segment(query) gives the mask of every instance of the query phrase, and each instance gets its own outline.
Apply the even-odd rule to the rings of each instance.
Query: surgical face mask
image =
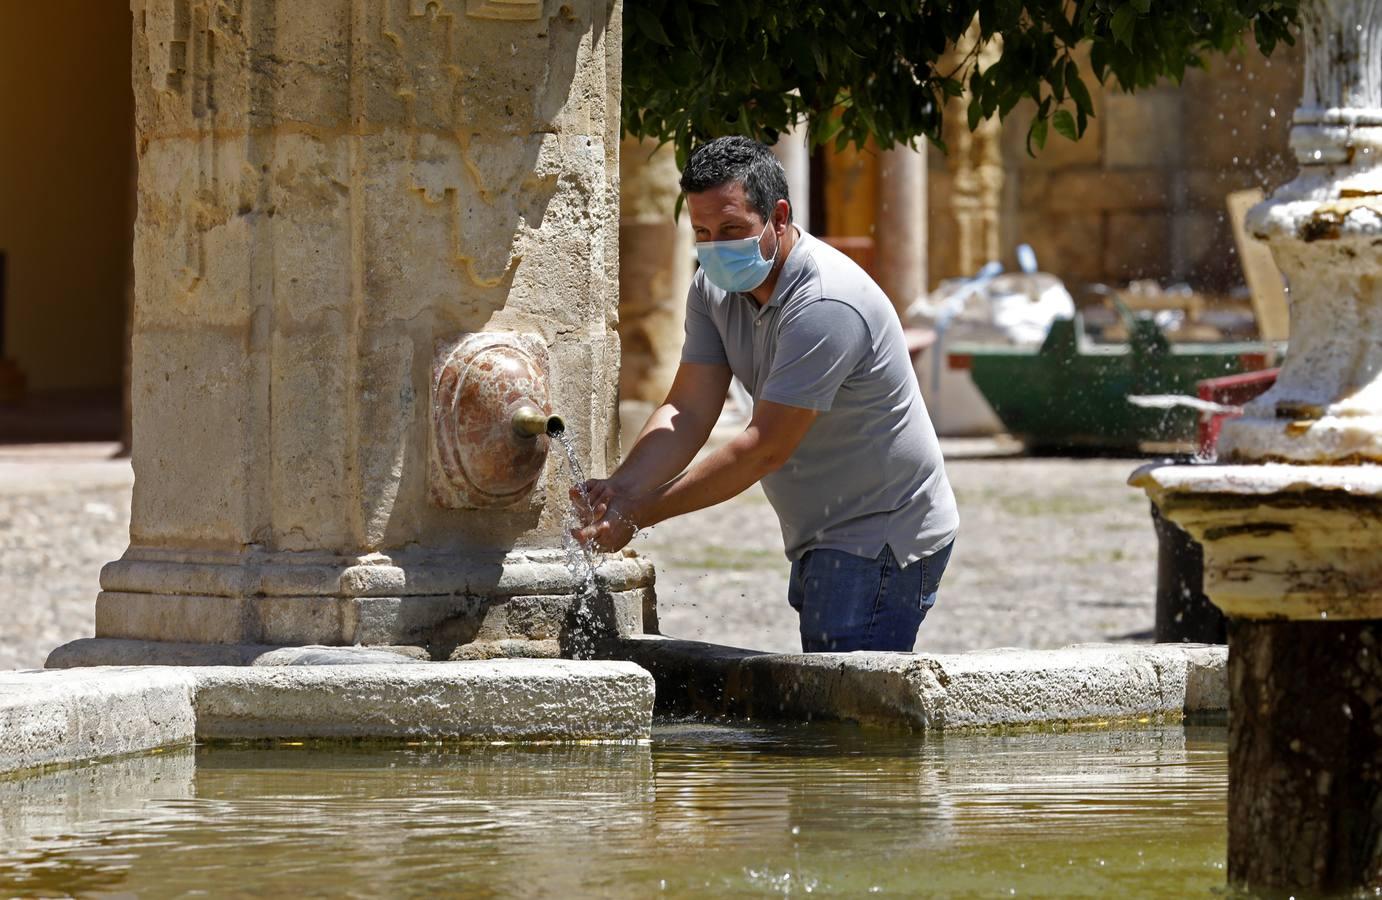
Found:
[[[776,247],[771,258],[763,258],[759,247],[762,236],[771,228],[771,219],[759,236],[733,240],[696,243],[697,257],[709,280],[715,285],[728,292],[748,292],[758,287],[766,280],[774,265],[777,252]]]

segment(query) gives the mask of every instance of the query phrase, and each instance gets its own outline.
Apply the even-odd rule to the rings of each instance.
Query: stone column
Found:
[[[680,362],[686,299],[692,273],[692,236],[689,218],[684,211],[679,220],[675,215],[680,176],[671,144],[658,148],[654,142],[625,138],[622,144],[619,236],[620,242],[619,334],[621,339],[620,399],[659,404],[665,397]]]
[[[101,662],[101,638],[225,644],[414,644],[441,658],[461,646],[483,656],[526,640],[515,652],[554,653],[566,638],[580,589],[560,550],[569,478],[562,453],[548,455],[547,437],[517,434],[507,418],[522,403],[564,417],[581,466],[603,473],[616,451],[619,3],[591,0],[355,0],[133,0],[139,172],[132,375],[135,485],[129,550],[103,570],[90,662]],[[650,572],[638,559],[620,558],[602,567],[608,627],[635,630]]]
[[[996,115],[981,122],[973,132],[967,126],[967,115],[970,98],[967,94],[949,101],[945,113],[944,137],[948,150],[945,158],[948,172],[941,173],[949,182],[948,189],[937,196],[948,198],[949,202],[932,210],[935,220],[931,231],[945,241],[945,253],[932,253],[935,264],[928,273],[930,279],[971,276],[989,261],[1003,259],[1001,220],[1005,176],[1003,158],[1002,126]],[[980,37],[977,21],[954,46],[947,50],[940,64],[940,68],[951,69],[972,52]],[[996,38],[989,41],[979,52],[977,63],[984,69],[994,64],[1001,53],[1001,42]]]
[[[1145,468],[1133,476],[1165,514],[1204,545],[1206,594],[1230,616],[1230,721],[1229,879],[1253,891],[1337,892],[1382,885],[1382,647],[1382,359],[1382,9],[1370,0],[1317,0],[1303,6],[1307,59],[1304,98],[1294,117],[1291,142],[1301,166],[1299,175],[1248,214],[1248,228],[1268,244],[1291,285],[1291,349],[1277,385],[1224,428],[1219,444],[1225,465]]]
[[[923,153],[906,146],[899,146],[879,154],[879,165],[874,238],[875,246],[875,273],[879,284],[901,314],[926,291],[926,161]]]
[[[795,224],[804,230],[811,231],[810,188],[811,164],[806,124],[802,122],[780,135],[777,142],[771,149],[786,171],[789,195]]]

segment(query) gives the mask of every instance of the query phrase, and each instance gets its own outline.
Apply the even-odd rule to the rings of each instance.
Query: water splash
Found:
[[[566,552],[566,562],[573,575],[582,581],[585,591],[593,591],[595,586],[595,571],[598,565],[592,547],[574,537],[572,531],[583,526],[584,522],[575,503],[567,507],[563,520],[563,547]],[[586,479],[570,437],[564,430],[551,435],[565,452],[573,483],[586,510],[592,509],[590,496],[585,484]]]
[[[598,627],[594,606],[599,596],[599,587],[596,575],[598,563],[593,547],[577,539],[572,532],[585,525],[574,501],[565,511],[562,524],[562,543],[567,568],[580,583],[576,598],[568,651],[573,658],[593,658],[596,652],[594,645]],[[584,473],[569,434],[564,429],[550,435],[565,451],[571,477],[585,509],[590,510],[592,506]]]

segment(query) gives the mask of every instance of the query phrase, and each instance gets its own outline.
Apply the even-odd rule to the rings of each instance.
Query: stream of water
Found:
[[[589,658],[595,654],[595,634],[597,630],[592,606],[598,595],[599,588],[596,576],[598,561],[594,549],[573,536],[572,531],[585,525],[576,504],[572,502],[565,510],[562,526],[562,542],[567,568],[580,583],[576,602],[574,627],[566,640],[566,654],[578,658]],[[591,509],[590,495],[585,486],[586,479],[574,445],[568,432],[561,430],[549,435],[564,451],[573,485],[577,490],[585,510]]]
[[[457,744],[213,746],[109,762],[0,784],[0,896],[164,896],[428,897],[864,896],[1214,897],[1225,881],[1226,743],[1223,729],[1159,728],[936,738],[831,726],[725,726],[680,722],[656,725],[651,745],[466,746]]]

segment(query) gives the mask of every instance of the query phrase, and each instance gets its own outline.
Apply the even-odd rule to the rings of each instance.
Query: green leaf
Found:
[[[1131,5],[1139,15],[1146,15],[1150,12],[1151,4],[1151,0],[1130,0]]]
[[[1092,44],[1090,51],[1090,57],[1091,69],[1097,79],[1100,83],[1104,82],[1107,65],[1107,45],[1100,41]]]
[[[1051,85],[1053,94],[1058,102],[1063,102],[1065,98],[1065,67],[1060,65],[1056,65],[1051,68],[1048,80]]]
[[[974,131],[983,119],[983,109],[978,97],[971,96],[968,104],[967,113],[967,123],[970,131]]]
[[[1083,82],[1077,65],[1072,60],[1066,63],[1065,76],[1065,83],[1070,95],[1078,110],[1090,115],[1093,113],[1093,105],[1091,96]]]
[[[998,112],[1001,119],[1005,118],[1022,98],[1024,94],[1019,90],[1010,90],[1000,99],[998,107]]]
[[[1076,124],[1069,110],[1061,109],[1054,113],[1051,122],[1057,133],[1072,141],[1077,140],[1077,133]]]
[[[1119,7],[1113,16],[1110,25],[1113,35],[1117,41],[1131,48],[1137,15],[1137,10],[1131,5],[1124,5]]]
[[[645,7],[635,5],[633,8],[636,27],[647,39],[663,46],[674,46],[671,41],[657,16]]]
[[[677,27],[680,32],[679,36],[684,36],[689,42],[689,47],[692,52],[699,54],[699,40],[689,8],[683,3],[673,3],[677,23]]]
[[[1038,116],[1032,120],[1027,136],[1026,147],[1028,155],[1035,157],[1032,147],[1034,143],[1038,150],[1043,149],[1048,134],[1048,123],[1046,119]]]

